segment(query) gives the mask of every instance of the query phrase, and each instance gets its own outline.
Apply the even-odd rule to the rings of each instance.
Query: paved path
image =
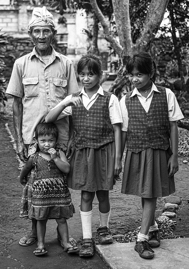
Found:
[[[184,239],[180,238],[181,239],[162,240],[160,247],[155,250],[155,256],[153,260],[145,260],[140,258],[137,252],[133,250],[135,243],[116,243],[110,246],[97,246],[99,251],[109,266],[113,269],[189,269],[189,254],[188,250],[189,244],[189,238]]]
[[[46,239],[46,246],[48,250],[48,256],[44,257],[35,257],[32,251],[36,248],[36,244],[28,247],[22,247],[17,244],[19,240],[31,227],[31,221],[19,218],[19,210],[22,188],[18,181],[19,170],[18,169],[18,163],[11,139],[5,127],[6,120],[2,121],[1,117],[0,124],[0,269],[76,269],[107,269],[106,265],[96,252],[95,256],[91,259],[81,259],[78,255],[72,256],[65,253],[59,245],[56,238],[56,222],[53,220],[48,221]],[[81,226],[79,213],[80,193],[76,192],[71,194],[76,208],[76,213],[73,218],[69,221],[69,228],[72,234],[76,239],[80,239],[81,235]],[[12,123],[9,119],[9,127],[12,132]],[[99,223],[97,219],[96,224]],[[96,219],[95,214],[94,217]]]
[[[36,245],[25,248],[18,246],[18,239],[30,228],[30,222],[18,218],[21,189],[17,179],[19,172],[17,168],[18,162],[9,136],[5,127],[6,120],[0,123],[0,188],[1,192],[0,205],[0,269],[44,269],[57,269],[61,268],[68,269],[107,269],[106,265],[97,255],[92,259],[81,259],[77,256],[71,257],[64,253],[57,243],[56,236],[56,226],[55,221],[49,221],[47,227],[47,247],[49,251],[49,256],[41,259],[36,258],[32,253]],[[111,206],[111,215],[110,228],[114,234],[121,233],[123,234],[136,228],[140,225],[141,217],[141,211],[140,198],[133,196],[124,195],[120,193],[121,183],[119,180],[115,186],[113,191],[110,192]],[[110,246],[97,246],[97,249],[112,269],[131,269],[158,269],[161,267],[152,267],[151,264],[139,258],[137,253],[133,249],[134,243],[124,244],[116,243]],[[189,190],[189,165],[183,165],[181,159],[179,159],[182,169],[176,174],[176,186],[177,190],[176,194],[182,198],[185,206],[188,210]],[[70,235],[77,239],[81,239],[81,224],[79,212],[80,198],[80,192],[76,191],[71,191],[73,201],[76,211],[73,218],[69,220]],[[169,248],[174,241],[170,240],[163,243],[161,248],[157,252],[153,264],[163,260],[166,254],[163,249],[169,252]],[[96,198],[93,205],[93,233],[99,225],[98,206]],[[179,215],[178,222],[188,233],[189,229],[186,229],[187,223],[182,221],[183,215]],[[162,199],[159,199],[157,208],[162,210],[163,206]],[[178,249],[189,245],[188,239],[184,243],[179,245]],[[162,267],[163,269],[172,268],[186,269],[184,262],[182,267]],[[181,258],[183,262],[188,261],[188,257],[185,253]],[[8,117],[10,131],[12,132],[12,121]],[[8,115],[10,115],[11,100],[9,100],[8,109]],[[133,265],[137,260],[140,267]],[[178,257],[177,253],[174,253],[175,257]],[[175,243],[175,250],[177,247],[177,243]]]

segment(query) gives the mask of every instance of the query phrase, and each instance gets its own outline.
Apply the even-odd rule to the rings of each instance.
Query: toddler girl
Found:
[[[62,150],[56,150],[56,145],[58,137],[58,131],[56,125],[52,123],[39,123],[35,131],[35,136],[38,148],[36,153],[30,156],[27,162],[21,172],[20,179],[21,184],[26,184],[26,177],[32,169],[35,169],[35,173],[34,182],[32,182],[32,193],[31,206],[29,209],[29,219],[37,219],[37,237],[38,245],[34,252],[35,256],[39,256],[47,254],[47,251],[45,247],[45,242],[46,224],[48,219],[56,219],[58,226],[58,233],[60,237],[60,243],[64,250],[70,253],[78,252],[77,246],[73,246],[69,241],[69,236],[68,232],[67,219],[73,216],[74,211],[74,207],[71,200],[71,196],[67,186],[66,175],[70,170],[70,166]]]

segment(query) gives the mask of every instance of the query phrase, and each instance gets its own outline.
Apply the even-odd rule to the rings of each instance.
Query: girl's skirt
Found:
[[[121,192],[127,194],[136,195],[145,198],[153,198],[167,196],[175,192],[174,176],[169,177],[168,172],[169,174],[168,167],[168,161],[172,153],[170,149],[166,150],[153,149],[149,148],[149,149],[136,153],[130,151],[126,149],[125,162],[123,175],[122,186]]]
[[[106,145],[102,147],[97,149],[89,148],[79,149],[75,149],[70,159],[70,168],[71,166],[70,172],[68,176],[68,187],[69,187],[75,190],[82,190],[86,191],[93,192],[100,190],[109,190],[113,189],[114,176],[115,148],[115,142]]]

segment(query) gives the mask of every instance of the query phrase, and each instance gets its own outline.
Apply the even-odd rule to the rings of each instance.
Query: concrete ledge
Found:
[[[140,258],[138,254],[134,249],[135,242],[129,243],[114,243],[111,245],[97,245],[96,248],[99,254],[109,266],[113,269],[171,269],[175,268],[184,269],[189,269],[189,238],[181,238],[177,239],[166,239],[161,241],[161,247],[154,249],[155,253],[155,257],[151,260],[147,260]]]

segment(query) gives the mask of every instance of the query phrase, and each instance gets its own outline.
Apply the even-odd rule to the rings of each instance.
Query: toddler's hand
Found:
[[[58,157],[57,154],[57,152],[54,148],[50,148],[48,151],[48,152],[50,155],[52,160]]]

